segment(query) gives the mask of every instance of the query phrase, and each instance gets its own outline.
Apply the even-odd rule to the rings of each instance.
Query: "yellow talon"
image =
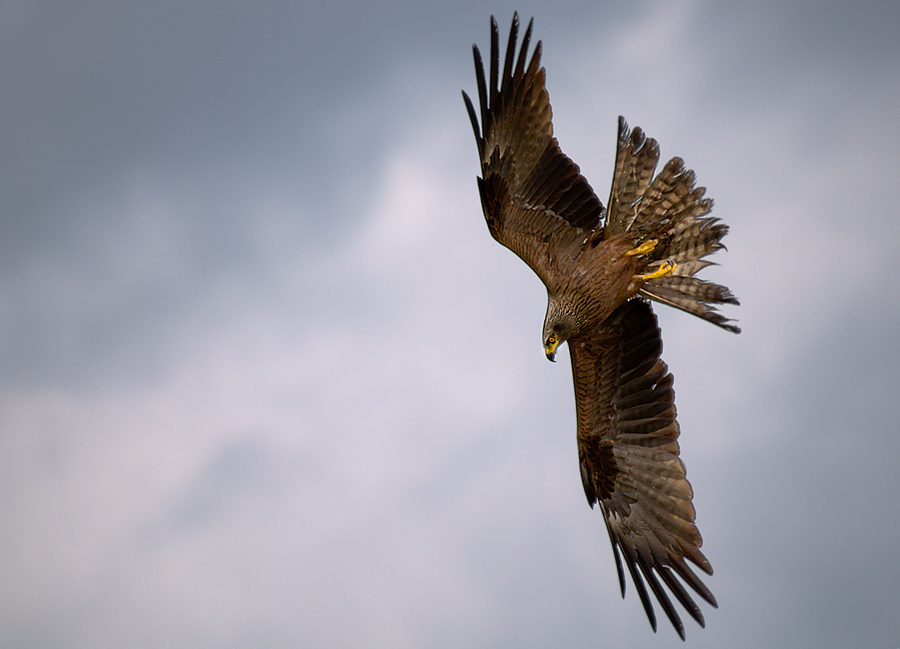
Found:
[[[635,275],[634,279],[638,281],[643,282],[668,276],[674,272],[677,267],[676,263],[666,260],[659,267],[656,271],[648,274]]]
[[[643,255],[647,254],[653,251],[658,244],[658,240],[654,239],[650,239],[637,247],[625,253],[626,256],[630,256]]]

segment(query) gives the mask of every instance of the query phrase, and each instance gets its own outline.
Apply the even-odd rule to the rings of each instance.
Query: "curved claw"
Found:
[[[677,267],[677,263],[667,260],[662,262],[658,269],[648,274],[635,275],[634,279],[638,281],[643,282],[668,276],[672,274]]]
[[[625,253],[625,256],[634,256],[647,254],[653,251],[658,244],[658,240],[654,239],[651,239],[644,242],[637,247]]]

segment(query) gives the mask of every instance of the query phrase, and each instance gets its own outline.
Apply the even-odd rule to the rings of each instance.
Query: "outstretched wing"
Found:
[[[684,626],[663,585],[702,627],[705,619],[684,583],[715,608],[715,598],[686,562],[686,558],[710,575],[713,567],[699,549],[702,544],[691,499],[693,494],[680,458],[672,376],[660,357],[662,345],[656,319],[646,299],[631,299],[616,310],[593,338],[569,340],[577,407],[579,459],[584,490],[591,506],[599,501],[613,547],[623,597],[625,592],[623,558],[654,630],[656,626],[655,612],[644,583],[648,586],[683,639]]]
[[[561,151],[553,133],[549,98],[545,85],[545,70],[540,66],[541,44],[539,40],[526,68],[526,57],[531,37],[532,21],[527,28],[517,57],[516,50],[519,22],[517,13],[513,19],[503,69],[500,70],[499,36],[497,22],[491,17],[490,77],[488,85],[479,49],[473,45],[479,102],[478,113],[467,93],[463,95],[476,138],[482,173],[478,183],[484,213],[492,237],[519,255],[548,284],[548,246],[554,239],[599,227],[605,209],[576,164]]]

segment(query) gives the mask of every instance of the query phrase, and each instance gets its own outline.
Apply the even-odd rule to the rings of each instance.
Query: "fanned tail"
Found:
[[[647,281],[639,291],[641,295],[685,311],[735,333],[740,333],[740,328],[716,310],[716,304],[740,304],[727,287],[693,277],[696,273],[712,263],[703,258],[725,247],[721,242],[729,228],[717,218],[708,216],[713,206],[712,199],[705,197],[705,187],[695,187],[695,175],[678,156],[667,162],[660,173],[652,177],[660,154],[656,140],[647,137],[639,127],[631,131],[624,119],[620,117],[616,166],[607,224],[607,233],[630,232],[635,245],[654,239],[659,243],[646,257],[649,266],[667,259],[677,265],[673,274]]]

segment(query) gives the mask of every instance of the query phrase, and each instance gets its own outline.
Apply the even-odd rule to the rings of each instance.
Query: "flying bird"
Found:
[[[576,406],[578,455],[584,492],[591,507],[599,503],[613,548],[621,592],[625,595],[624,569],[628,571],[654,631],[657,620],[647,586],[683,640],[684,626],[670,595],[702,626],[706,623],[693,593],[717,608],[716,598],[687,562],[712,575],[712,566],[700,549],[703,542],[695,521],[692,493],[680,455],[672,376],[661,357],[661,334],[649,300],[676,307],[737,334],[741,329],[715,309],[717,304],[739,304],[728,288],[694,277],[709,263],[704,257],[720,249],[728,227],[709,214],[713,204],[681,158],[673,158],[654,176],[660,155],[657,142],[619,118],[614,176],[607,206],[602,204],[576,164],[562,152],[554,135],[539,40],[527,62],[533,19],[528,25],[517,53],[519,21],[515,14],[501,70],[498,25],[492,16],[488,77],[478,47],[473,45],[478,94],[478,108],[464,91],[463,96],[476,138],[482,175],[476,180],[490,235],[524,260],[544,283],[549,298],[542,333],[543,351],[552,362],[561,343],[568,344],[573,373]]]

